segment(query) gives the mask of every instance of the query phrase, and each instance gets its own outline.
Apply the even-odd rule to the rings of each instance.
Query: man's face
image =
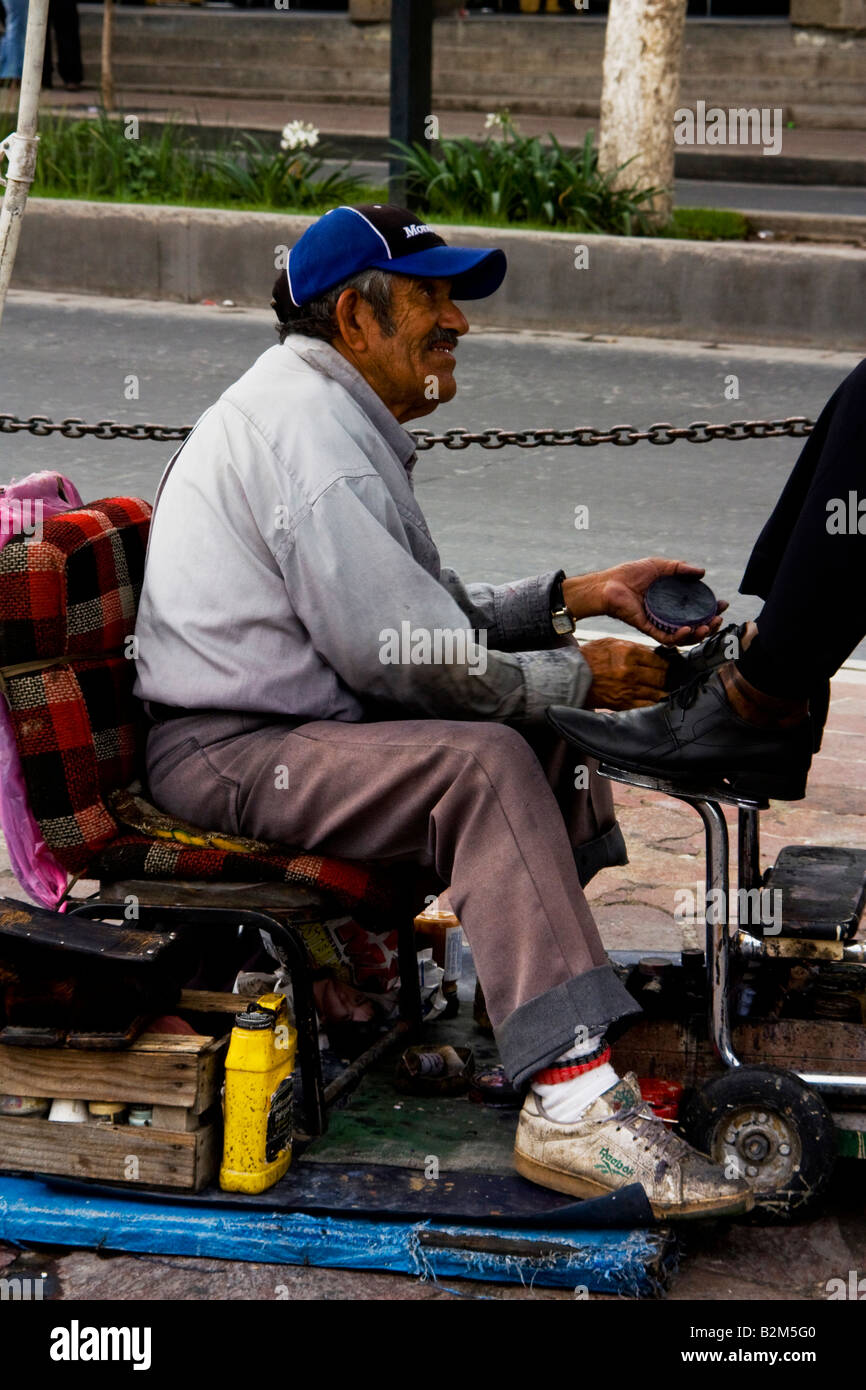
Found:
[[[369,315],[362,318],[363,310],[358,313],[358,320],[364,323],[365,348],[356,361],[364,375],[401,423],[431,413],[440,402],[451,400],[458,390],[454,375],[456,341],[469,330],[468,321],[450,298],[451,283],[449,279],[412,277],[395,274],[392,283],[391,317],[395,327],[393,335],[387,335]]]

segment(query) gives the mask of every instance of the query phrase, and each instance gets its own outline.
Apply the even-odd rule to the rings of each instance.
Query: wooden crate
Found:
[[[172,1034],[143,1034],[126,1050],[113,1052],[87,1051],[68,1048],[31,1048],[0,1046],[0,1093],[17,1094],[160,1105],[191,1109],[199,1115],[211,1107],[219,1096],[228,1037]]]
[[[221,1125],[216,1120],[188,1133],[153,1127],[114,1126],[95,1122],[68,1125],[37,1118],[0,1117],[0,1169],[111,1181],[146,1187],[163,1186],[197,1191],[208,1184],[216,1174],[221,1152]]]
[[[0,1168],[131,1183],[140,1186],[158,1185],[197,1190],[211,1182],[218,1167],[221,1145],[221,1117],[218,1104],[229,1036],[144,1034],[126,1051],[110,1053],[63,1049],[35,1049],[0,1046],[0,1092],[99,1101],[117,1101],[153,1105],[153,1126],[108,1125],[94,1121],[76,1125],[63,1124],[39,1118],[0,1117]]]

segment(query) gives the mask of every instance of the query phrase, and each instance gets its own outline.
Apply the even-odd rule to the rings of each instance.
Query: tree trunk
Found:
[[[101,97],[103,108],[107,113],[115,109],[115,93],[112,62],[113,17],[114,15],[113,0],[103,0],[103,18],[101,40]]]
[[[678,94],[681,53],[687,0],[610,0],[604,57],[599,166],[605,172],[612,172],[629,160],[628,167],[616,174],[616,187],[658,187],[668,190],[652,199],[653,221],[661,227],[670,219],[674,170],[674,116]]]

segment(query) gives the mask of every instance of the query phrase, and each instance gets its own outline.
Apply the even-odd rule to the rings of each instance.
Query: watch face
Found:
[[[564,609],[552,614],[552,620],[553,626],[556,633],[562,635],[574,633],[574,621],[568,611]]]

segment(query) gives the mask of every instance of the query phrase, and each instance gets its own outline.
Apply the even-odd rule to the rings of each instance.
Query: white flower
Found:
[[[509,130],[513,130],[514,128],[509,108],[504,108],[498,111],[487,113],[485,121],[485,130],[498,130],[502,132],[504,136]]]
[[[319,142],[319,131],[313,124],[295,120],[286,124],[283,128],[280,143],[280,149],[290,151],[314,147]]]

